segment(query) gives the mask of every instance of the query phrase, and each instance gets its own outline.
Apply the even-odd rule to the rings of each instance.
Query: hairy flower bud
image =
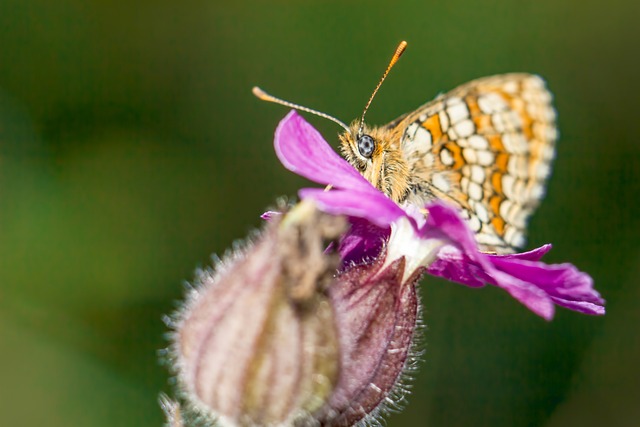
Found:
[[[319,213],[310,202],[300,204],[284,215],[269,222],[260,236],[244,250],[221,262],[215,269],[201,272],[184,308],[178,315],[173,338],[173,354],[179,385],[190,407],[223,425],[235,426],[256,425],[289,425],[300,422],[323,406],[333,391],[338,379],[340,365],[338,337],[331,300],[326,290],[339,265],[339,257],[323,252],[329,241],[338,237],[345,227],[344,219]]]
[[[164,398],[162,402],[171,427],[191,426],[192,412],[225,426],[281,425],[286,426],[349,426],[376,415],[387,406],[401,400],[399,381],[412,360],[411,345],[415,335],[419,306],[415,285],[422,273],[423,267],[408,267],[406,257],[393,247],[408,244],[404,239],[391,239],[375,260],[352,265],[340,270],[341,258],[327,249],[327,243],[345,235],[346,222],[343,218],[320,213],[310,201],[301,203],[285,214],[271,214],[266,228],[253,243],[212,270],[201,272],[184,308],[176,318],[172,351],[184,408],[177,402]]]
[[[420,272],[415,272],[407,280],[403,280],[406,262],[403,257],[387,263],[384,255],[374,262],[351,267],[341,274],[330,289],[337,323],[340,328],[341,365],[342,369],[339,381],[331,398],[318,417],[324,424],[334,426],[350,426],[365,418],[373,417],[390,405],[394,405],[404,398],[400,380],[407,367],[412,366],[412,343],[415,337],[419,311],[419,305],[415,285],[420,276]]]

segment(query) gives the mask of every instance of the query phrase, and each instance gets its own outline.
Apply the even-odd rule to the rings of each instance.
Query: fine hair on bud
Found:
[[[171,427],[192,427],[187,419],[206,419],[210,425],[235,426],[314,424],[312,415],[325,405],[334,390],[340,371],[339,341],[333,306],[328,290],[340,264],[340,258],[326,248],[346,230],[345,218],[323,214],[310,202],[301,202],[279,215],[271,216],[260,232],[240,249],[228,254],[213,267],[198,272],[184,305],[173,317],[169,359],[176,377],[177,401],[162,400]]]

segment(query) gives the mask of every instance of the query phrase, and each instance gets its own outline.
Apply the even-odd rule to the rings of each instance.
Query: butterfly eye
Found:
[[[374,139],[370,136],[366,134],[357,139],[357,144],[358,150],[361,155],[366,158],[371,158],[375,148],[375,143]]]

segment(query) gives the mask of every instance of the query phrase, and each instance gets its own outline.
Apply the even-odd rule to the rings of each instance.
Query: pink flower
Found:
[[[419,269],[425,269],[430,274],[473,287],[481,287],[488,283],[502,288],[536,314],[547,320],[553,319],[556,304],[586,314],[601,315],[605,313],[604,301],[594,288],[592,278],[569,263],[559,264],[547,264],[538,260],[552,248],[549,244],[525,253],[510,255],[491,255],[479,251],[472,233],[455,209],[439,201],[426,205],[427,217],[398,205],[373,186],[331,148],[318,132],[293,110],[280,122],[275,135],[275,149],[278,157],[286,168],[317,183],[332,186],[331,191],[315,188],[305,188],[298,191],[301,199],[312,199],[322,211],[335,215],[346,215],[351,218],[352,230],[342,238],[340,249],[344,266],[348,263],[361,263],[378,256],[382,248],[386,249],[386,262],[390,263],[404,256],[406,264],[405,276],[410,276]]]

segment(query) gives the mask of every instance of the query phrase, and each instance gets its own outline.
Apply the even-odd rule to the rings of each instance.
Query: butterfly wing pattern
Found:
[[[422,206],[429,200],[442,199],[457,205],[475,233],[482,250],[499,253],[509,253],[525,245],[526,222],[543,196],[557,137],[552,97],[541,77],[528,74],[505,74],[478,79],[463,85],[387,125],[389,131],[402,133],[398,143],[409,167],[409,193],[405,202]]]

